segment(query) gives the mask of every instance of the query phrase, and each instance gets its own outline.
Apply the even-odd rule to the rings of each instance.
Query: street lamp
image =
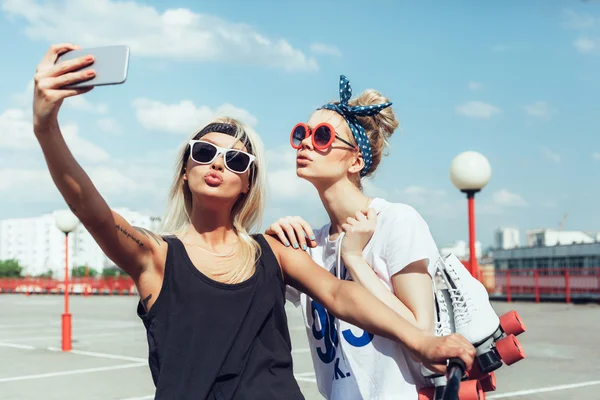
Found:
[[[475,229],[474,198],[476,193],[486,186],[490,179],[491,175],[491,167],[488,161],[482,154],[472,151],[467,151],[460,154],[453,159],[450,168],[450,178],[455,187],[467,195],[468,203],[469,233],[469,242],[470,254],[469,271],[476,279],[481,280],[480,271],[477,263],[475,247]]]
[[[61,210],[54,213],[54,217],[56,225],[65,235],[65,270],[64,283],[65,287],[64,294],[64,312],[62,315],[62,351],[70,351],[72,347],[71,334],[71,315],[69,312],[69,282],[68,243],[68,237],[69,233],[75,230],[79,222],[78,218],[69,210]]]

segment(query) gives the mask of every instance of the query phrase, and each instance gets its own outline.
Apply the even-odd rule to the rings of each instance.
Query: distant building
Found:
[[[600,267],[600,234],[580,231],[565,231],[561,229],[533,229],[526,232],[526,247],[506,248],[501,248],[499,242],[495,243],[497,248],[493,250],[494,263],[496,270],[519,269],[546,269],[587,268]]]
[[[60,279],[64,278],[65,254],[65,235],[56,227],[52,212],[39,217],[10,219],[0,221],[0,260],[17,259],[24,268],[23,273],[32,276],[40,275],[51,270],[54,277]],[[69,234],[69,264],[70,268],[82,265],[86,265],[99,271],[114,264],[103,252],[83,225],[79,224],[75,231]],[[121,215],[132,225],[156,231],[160,218],[154,217],[124,208],[118,208],[114,210]]]
[[[535,268],[540,269],[554,268],[558,269],[563,268],[589,268],[600,267],[600,242],[594,243],[535,247],[525,247],[506,250],[498,249],[494,250],[494,265],[497,270],[516,269],[531,269]]]
[[[494,235],[495,239],[495,247],[498,249],[510,249],[520,247],[520,236],[518,228],[512,228],[502,227],[497,229]]]
[[[556,229],[547,229],[535,229],[527,231],[527,246],[531,247],[540,246],[551,246],[576,244],[593,243],[598,241],[598,233],[591,233],[580,231],[567,231]]]
[[[470,252],[468,242],[460,240],[455,242],[453,245],[439,248],[439,252],[442,257],[446,256],[452,253],[461,260],[466,260],[470,259]],[[482,251],[481,244],[478,240],[475,243],[475,248],[476,258],[479,259],[482,257]]]

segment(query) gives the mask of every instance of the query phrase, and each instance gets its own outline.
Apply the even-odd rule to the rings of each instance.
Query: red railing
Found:
[[[600,300],[600,268],[567,268],[563,269],[513,269],[505,271],[494,271],[494,282],[487,285],[492,297],[504,297],[508,301],[519,299],[529,299],[539,302],[545,300],[563,300],[568,303],[577,300]]]
[[[76,277],[69,279],[69,294],[84,295],[137,295],[137,290],[131,278],[126,276],[124,277],[94,278]],[[47,278],[29,278],[0,278],[0,293],[22,293],[27,295],[32,294],[63,294],[65,290],[64,281]]]
[[[579,300],[595,300],[600,301],[600,268],[568,268],[566,269],[513,269],[505,271],[482,270],[482,280],[492,298],[510,301],[517,300],[532,300],[538,302],[546,300],[558,300],[568,302]],[[74,277],[69,283],[69,293],[79,295],[137,295],[137,290],[131,278],[126,276],[115,278],[94,278]],[[63,281],[46,278],[0,278],[0,293],[45,294],[63,294],[65,289]]]

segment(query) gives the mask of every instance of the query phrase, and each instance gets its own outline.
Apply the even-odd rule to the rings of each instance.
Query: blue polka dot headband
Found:
[[[366,175],[370,169],[372,164],[372,149],[367,135],[364,129],[357,120],[356,116],[372,116],[376,115],[382,110],[392,105],[392,101],[375,105],[349,107],[348,103],[352,94],[352,90],[348,79],[343,75],[341,75],[339,84],[340,100],[340,104],[335,104],[331,103],[323,105],[318,109],[326,109],[334,111],[341,115],[345,119],[353,134],[365,163],[365,167],[361,171],[360,176],[362,177]]]

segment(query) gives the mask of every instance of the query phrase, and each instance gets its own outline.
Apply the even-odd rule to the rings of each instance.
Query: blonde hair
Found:
[[[384,150],[390,146],[388,140],[399,126],[399,123],[391,106],[384,109],[378,114],[374,116],[357,117],[358,121],[364,129],[369,139],[372,151],[372,164],[365,176],[369,177],[375,172],[384,154]],[[365,106],[379,104],[391,101],[374,89],[367,89],[356,98],[352,99],[348,102],[349,106]],[[356,145],[356,141],[352,134],[351,141]],[[362,189],[359,177],[357,185]]]
[[[245,194],[241,194],[231,210],[232,225],[240,241],[239,251],[242,261],[240,267],[233,270],[225,277],[227,283],[235,283],[245,280],[250,276],[257,259],[260,255],[260,246],[249,234],[254,229],[259,230],[263,215],[265,203],[266,174],[264,168],[263,145],[258,135],[253,129],[230,117],[219,117],[211,122],[230,124],[236,127],[236,139],[249,142],[251,149],[251,153],[256,157],[250,169],[249,191]],[[171,186],[168,205],[160,227],[161,232],[175,235],[184,233],[191,223],[192,205],[192,194],[183,176],[189,153],[189,145],[187,141],[179,153],[179,158],[175,168],[174,180]],[[201,128],[194,134],[192,138],[196,137]]]

